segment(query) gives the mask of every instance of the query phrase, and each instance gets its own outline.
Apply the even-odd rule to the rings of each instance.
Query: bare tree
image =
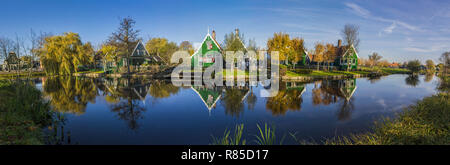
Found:
[[[359,45],[360,41],[359,36],[359,27],[358,25],[350,24],[346,24],[341,32],[341,34],[345,43],[350,46],[352,43],[356,50],[359,50]]]
[[[24,50],[26,50],[26,47],[25,47],[23,38],[19,37],[16,33],[16,38],[15,45],[14,49],[18,60],[17,68],[16,71],[19,76],[20,72],[20,71],[22,67],[21,66],[21,62],[20,58],[23,53],[23,56],[26,55]]]
[[[14,48],[14,43],[11,39],[4,37],[0,37],[0,59],[7,60],[8,58],[9,52],[13,50]],[[7,67],[7,68],[9,72],[9,63]]]
[[[371,54],[373,55],[369,55],[369,60],[371,64],[372,68],[374,65],[377,65],[378,61],[383,57],[381,56],[376,52],[375,52],[373,53]]]
[[[138,36],[139,30],[135,30],[134,27],[136,22],[130,17],[129,17],[121,19],[121,20],[119,28],[114,32],[111,35],[108,40],[108,44],[114,45],[114,46],[118,47],[122,54],[124,54],[127,58],[127,65],[128,75],[130,72],[130,68],[129,61],[130,63],[129,57],[132,52],[133,47],[138,40],[139,40]]]

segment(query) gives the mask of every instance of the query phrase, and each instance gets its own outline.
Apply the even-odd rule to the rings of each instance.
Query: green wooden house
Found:
[[[130,56],[128,57],[125,55],[121,55],[118,60],[117,64],[113,62],[105,62],[105,70],[114,69],[116,69],[122,67],[126,67],[129,62],[130,66],[139,66],[143,64],[148,64],[153,63],[164,62],[162,58],[157,55],[153,55],[149,54],[144,45],[142,41],[138,41],[132,52]]]
[[[200,47],[191,57],[191,62],[193,67],[201,65],[203,67],[208,67],[215,63],[216,61],[212,52],[217,52],[221,54],[222,56],[225,51],[216,40],[216,34],[214,30],[213,30],[211,36],[208,31],[208,33],[205,37]],[[238,62],[241,62],[244,67],[248,68],[249,66],[249,58],[246,53],[247,53],[247,49],[244,43],[239,36],[239,29],[235,29],[236,40],[237,41],[232,43],[232,47],[230,51],[243,51],[244,55],[244,60],[242,61],[236,61],[233,66],[236,67],[238,66]],[[221,59],[224,60],[226,59]]]
[[[144,45],[140,40],[139,42],[137,42],[135,47],[132,52],[128,60],[131,66],[138,66],[144,64],[148,64],[158,62],[162,62],[162,58],[156,55],[150,55],[146,49]],[[122,59],[122,63],[123,63],[125,67],[127,62],[127,57],[123,57]]]
[[[221,54],[223,52],[222,49],[218,43],[215,39],[215,33],[213,30],[213,36],[211,36],[208,31],[208,33],[203,40],[201,45],[197,50],[191,57],[191,61],[192,67],[200,66],[204,67],[208,67],[212,65],[216,62],[215,59],[214,55],[216,55],[212,52],[217,52]]]
[[[298,64],[301,66],[307,66],[311,64],[312,60],[311,56],[308,54],[308,51],[307,53],[305,49],[303,52],[302,59]]]
[[[338,46],[338,57],[335,62],[339,68],[339,69],[344,70],[353,70],[357,69],[359,56],[356,50],[353,45],[349,45],[351,46]]]

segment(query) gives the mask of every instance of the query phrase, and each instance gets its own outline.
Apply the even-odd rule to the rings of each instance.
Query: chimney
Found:
[[[235,30],[235,35],[238,36],[239,36],[239,29],[237,27]]]
[[[214,29],[212,32],[212,37],[215,41],[216,39],[216,33]]]
[[[338,47],[339,49],[342,45],[342,40],[339,39],[338,42]]]

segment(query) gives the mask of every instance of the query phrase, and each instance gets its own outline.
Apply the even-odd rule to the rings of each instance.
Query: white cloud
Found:
[[[385,33],[390,34],[393,32],[393,31],[397,26],[396,22],[393,22],[392,25],[391,25],[383,30]]]
[[[356,14],[361,16],[364,17],[369,17],[371,15],[369,11],[361,7],[360,6],[353,3],[345,3],[346,6],[352,9],[352,11],[356,13]]]
[[[382,22],[392,23],[391,26],[388,27],[382,30],[384,32],[390,34],[397,26],[398,25],[409,30],[414,31],[421,31],[421,29],[417,27],[401,21],[390,19],[385,18],[372,15],[371,12],[364,8],[354,3],[345,3],[345,4],[351,11],[359,16],[364,18]]]
[[[422,47],[412,46],[404,48],[404,50],[412,52],[427,53],[433,52],[437,52],[444,51],[450,49],[450,43],[438,43],[440,44],[435,44],[429,47],[423,48],[425,47]]]
[[[406,47],[408,48],[404,48],[404,50],[412,52],[418,52],[423,53],[430,52],[430,50],[428,49],[419,48],[415,47]]]

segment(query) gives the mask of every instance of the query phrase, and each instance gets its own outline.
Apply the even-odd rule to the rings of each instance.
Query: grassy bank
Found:
[[[30,73],[26,71],[23,71],[19,73],[15,72],[0,72],[0,79],[6,79],[15,78],[20,77],[18,78],[26,77],[30,76],[32,77],[36,77],[45,76],[45,72],[31,72],[31,75],[30,74]]]
[[[40,91],[30,84],[26,83],[6,80],[0,80],[0,144],[44,144],[44,140],[43,129],[53,125],[55,123],[56,113],[52,111],[48,102],[43,99]]]
[[[383,122],[374,124],[376,125],[373,132],[347,136],[349,137],[338,137],[331,139],[327,139],[323,144],[336,145],[354,145],[352,144],[361,145],[450,145],[450,134],[449,130],[450,126],[450,103],[449,94],[442,93],[429,97],[428,97],[407,108],[394,119],[385,119]]]
[[[372,72],[364,71],[326,71],[316,70],[312,70],[312,72],[310,73],[297,73],[293,71],[288,71],[287,70],[286,75],[290,77],[307,76],[317,77],[324,76],[332,76],[349,75],[367,74],[371,73]]]
[[[83,71],[73,73],[75,74],[91,74],[89,73],[97,74],[106,73],[102,70],[93,70],[91,71]]]

